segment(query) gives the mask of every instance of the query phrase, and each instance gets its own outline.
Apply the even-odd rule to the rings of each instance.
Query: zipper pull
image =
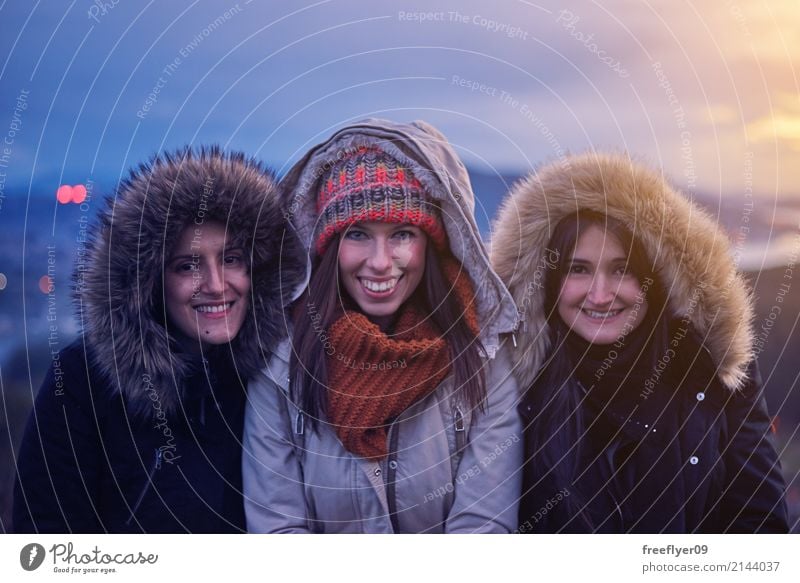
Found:
[[[160,449],[156,449],[155,469],[161,469],[163,456],[163,451]]]
[[[304,417],[302,412],[297,412],[295,419],[295,426],[294,430],[296,435],[302,435],[304,432]]]
[[[465,426],[462,412],[459,406],[456,406],[454,417],[454,427],[456,432],[461,432],[465,431]]]
[[[512,333],[511,335],[512,341],[514,348],[517,348],[517,343],[515,333]]]

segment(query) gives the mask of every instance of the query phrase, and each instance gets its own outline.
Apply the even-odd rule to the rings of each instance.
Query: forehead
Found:
[[[225,225],[217,221],[207,221],[201,224],[189,223],[184,227],[174,245],[171,254],[183,254],[191,250],[197,252],[202,249],[211,248],[222,248],[231,237],[226,231]]]
[[[617,236],[597,225],[590,225],[578,238],[573,254],[573,259],[600,260],[606,260],[623,259],[627,258],[627,253],[623,248],[621,243]]]
[[[392,223],[372,221],[356,222],[347,229],[357,229],[366,231],[372,233],[376,233],[393,232],[399,229],[413,229],[420,230],[419,228],[408,223]]]

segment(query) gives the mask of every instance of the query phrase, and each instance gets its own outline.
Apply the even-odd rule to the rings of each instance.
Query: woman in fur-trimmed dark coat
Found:
[[[770,423],[753,357],[752,308],[746,284],[733,265],[727,237],[712,220],[664,181],[663,176],[621,155],[586,154],[546,166],[514,188],[501,210],[493,239],[493,266],[515,296],[523,322],[513,360],[519,385],[527,391],[520,408],[525,422],[526,460],[519,532],[784,532],[788,530],[783,481],[770,433]]]
[[[259,370],[284,334],[283,307],[305,276],[302,255],[291,232],[284,230],[285,221],[271,173],[241,154],[226,155],[214,148],[197,152],[187,149],[157,158],[133,171],[106,206],[94,227],[85,263],[75,271],[75,296],[83,337],[62,351],[42,384],[20,448],[13,518],[16,532],[241,532],[245,527],[241,486],[241,443],[247,380]]]

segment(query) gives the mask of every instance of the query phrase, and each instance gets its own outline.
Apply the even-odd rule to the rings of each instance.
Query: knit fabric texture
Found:
[[[451,371],[451,365],[448,345],[429,317],[409,301],[401,309],[395,328],[398,332],[390,337],[362,313],[348,310],[332,324],[329,333],[334,351],[327,355],[329,418],[346,450],[367,459],[380,460],[388,455],[387,439],[389,424],[410,406],[434,391]],[[462,316],[471,332],[477,337],[479,328],[472,287],[468,277],[455,262],[443,263],[445,273],[462,308]]]
[[[319,216],[316,239],[316,250],[321,256],[335,236],[357,222],[384,222],[413,225],[422,229],[439,249],[446,248],[446,236],[439,214],[439,209],[429,200],[429,196],[411,170],[404,167],[395,159],[376,147],[361,147],[337,160],[323,176],[317,199],[317,212]]]

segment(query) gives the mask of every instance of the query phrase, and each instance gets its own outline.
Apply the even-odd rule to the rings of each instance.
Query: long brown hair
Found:
[[[587,512],[583,510],[587,493],[574,492],[574,481],[581,470],[578,466],[583,444],[581,437],[586,430],[580,394],[573,376],[582,355],[573,353],[564,341],[570,328],[560,317],[557,308],[561,287],[579,238],[591,227],[596,226],[616,237],[627,254],[627,268],[641,283],[647,279],[653,280],[645,295],[648,303],[647,314],[639,326],[643,332],[649,328],[652,332],[637,366],[652,368],[659,356],[663,354],[668,342],[668,317],[664,308],[666,301],[664,290],[643,245],[622,222],[604,214],[583,210],[564,217],[554,228],[547,248],[557,252],[557,266],[545,274],[543,308],[547,316],[550,350],[548,358],[533,384],[526,393],[525,403],[536,416],[526,428],[528,433],[526,459],[534,470],[525,475],[535,475],[536,482],[523,493],[520,515],[522,522],[529,520],[533,511],[541,505],[541,496],[566,488],[574,493],[561,502],[553,522],[560,522],[559,527],[568,532],[592,531],[596,528]]]
[[[347,294],[338,287],[338,259],[339,237],[337,236],[322,255],[315,260],[308,288],[297,302],[293,315],[294,332],[292,337],[293,351],[290,363],[290,374],[292,399],[309,418],[311,428],[327,414],[327,382],[326,351],[330,349],[328,331],[340,313],[340,301],[349,301]],[[464,316],[465,307],[461,306],[442,271],[440,254],[448,251],[438,251],[430,243],[426,248],[426,261],[423,279],[415,292],[407,301],[418,302],[442,334],[448,346],[456,389],[463,394],[467,406],[483,410],[486,395],[482,356],[483,348],[479,339],[470,329]]]

